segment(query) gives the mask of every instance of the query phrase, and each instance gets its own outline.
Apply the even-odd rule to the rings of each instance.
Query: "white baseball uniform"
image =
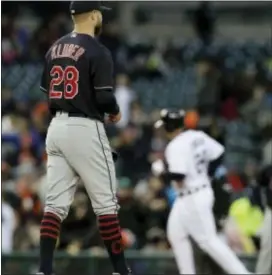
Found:
[[[169,217],[167,228],[167,234],[174,253],[180,274],[195,274],[195,266],[193,258],[193,253],[190,241],[188,237],[192,237],[204,251],[208,254],[229,274],[250,274],[238,258],[226,244],[221,241],[217,235],[213,211],[214,196],[208,174],[208,166],[209,162],[214,160],[221,156],[224,151],[224,147],[202,131],[188,130],[180,134],[169,143],[166,149],[165,156],[169,173],[175,173],[184,174],[185,176],[181,187],[175,186],[179,195],[174,204]]]

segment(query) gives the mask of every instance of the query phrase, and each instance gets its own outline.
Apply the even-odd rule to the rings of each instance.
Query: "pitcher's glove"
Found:
[[[113,149],[111,149],[113,159],[114,163],[116,163],[118,159],[118,153]]]

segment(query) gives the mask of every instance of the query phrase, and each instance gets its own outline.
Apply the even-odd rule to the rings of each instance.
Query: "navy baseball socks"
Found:
[[[98,217],[98,221],[100,234],[109,255],[115,274],[126,275],[132,275],[131,271],[127,266],[124,254],[121,235],[119,222],[118,217],[115,213],[111,215],[103,215]],[[43,217],[41,224],[40,237],[40,266],[39,270],[40,274],[49,275],[53,274],[53,258],[55,249],[60,232],[61,225],[61,221],[59,217],[52,213],[46,212]]]
[[[53,258],[55,249],[59,235],[60,231],[61,223],[61,221],[59,217],[52,213],[46,212],[43,217],[41,224],[40,233],[40,266],[39,271],[40,273],[45,275],[49,275],[53,274]]]
[[[99,230],[101,237],[108,252],[114,271],[116,274],[125,275],[130,275],[131,272],[126,263],[122,242],[121,232],[120,229],[119,220],[117,214],[112,214],[108,215],[104,215],[98,216],[98,222]]]

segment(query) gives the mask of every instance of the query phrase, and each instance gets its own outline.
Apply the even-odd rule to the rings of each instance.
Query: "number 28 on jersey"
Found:
[[[68,66],[64,68],[58,65],[54,65],[56,66],[53,66],[50,72],[51,81],[50,82],[50,87],[49,98],[52,99],[59,99],[63,98],[68,99],[72,99],[78,94],[78,90],[79,72],[77,68],[73,66]]]

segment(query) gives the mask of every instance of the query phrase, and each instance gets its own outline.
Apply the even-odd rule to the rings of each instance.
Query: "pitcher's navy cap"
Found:
[[[94,10],[97,10],[102,12],[105,11],[110,10],[112,9],[102,5],[100,1],[71,1],[70,6],[70,13],[73,15],[75,15],[90,12]]]

